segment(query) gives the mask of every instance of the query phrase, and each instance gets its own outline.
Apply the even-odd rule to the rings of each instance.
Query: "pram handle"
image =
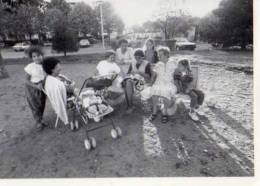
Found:
[[[103,79],[111,77],[113,74],[115,77],[111,79],[113,81],[118,75],[119,74],[112,73],[111,74],[103,75],[99,75],[90,77],[85,80],[79,92],[77,97],[79,97],[81,92],[82,92],[83,89],[90,79]]]
[[[101,79],[110,78],[111,76],[115,76],[115,77],[111,79],[113,80],[119,75],[115,73],[111,73],[109,74],[103,75],[99,75],[93,76],[90,78],[97,79]]]

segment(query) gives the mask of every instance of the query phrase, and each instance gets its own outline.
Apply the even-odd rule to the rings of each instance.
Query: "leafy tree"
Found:
[[[157,27],[155,23],[156,22],[150,21],[146,21],[148,22],[143,23],[142,27],[145,32],[155,32],[160,31],[160,28]]]
[[[1,37],[5,37],[5,35],[8,31],[8,27],[7,24],[9,21],[8,19],[10,15],[10,13],[6,11],[6,6],[5,6],[2,4],[0,4],[0,35]]]
[[[23,4],[25,5],[36,6],[40,6],[44,4],[44,0],[2,0],[2,2],[12,6],[18,6]]]
[[[51,0],[51,2],[46,5],[47,9],[54,9],[52,8],[58,9],[65,15],[67,16],[71,10],[70,5],[64,0]]]
[[[185,15],[181,15],[179,16],[168,16],[164,19],[162,18],[158,19],[155,21],[150,21],[143,24],[143,29],[147,31],[153,31],[151,32],[157,31],[161,31],[164,33],[165,39],[169,39],[174,37],[179,34],[184,34],[186,37],[188,33],[188,31],[191,27],[196,25],[197,19],[194,18],[190,16]]]
[[[56,30],[52,39],[52,44],[53,42],[52,48],[58,52],[63,52],[64,54],[65,57],[67,53],[67,52],[71,52],[79,50],[78,49],[78,43],[76,35],[73,31],[65,26],[61,26],[60,28]]]
[[[70,22],[75,31],[83,33],[85,35],[91,33],[91,34],[97,32],[96,27],[97,29],[98,22],[97,18],[93,9],[88,5],[82,2],[81,3],[77,3],[73,8],[71,12],[70,11],[69,20]]]
[[[253,42],[253,0],[222,0],[217,9],[213,11],[213,15],[203,18],[200,24],[200,34],[205,40],[205,38],[209,41],[214,41],[219,43],[223,43],[223,46],[240,45],[243,50],[247,44]]]
[[[10,12],[16,12],[18,8],[22,5],[32,6],[40,8],[44,7],[46,3],[44,0],[2,0],[3,4],[7,5],[6,6],[6,10]]]
[[[53,9],[48,9],[45,11],[44,22],[45,27],[46,25],[47,30],[53,33],[54,33],[56,29],[57,30],[60,24],[65,24],[65,21],[63,13],[59,9],[55,8],[51,8]]]
[[[52,48],[58,52],[63,52],[65,57],[67,53],[68,52],[77,51],[78,49],[77,34],[72,28],[67,18],[61,10],[57,9],[53,8],[55,9],[48,9],[45,14],[45,23],[48,29],[51,33],[53,37],[52,38]]]
[[[219,8],[218,9],[214,11],[214,14],[218,16],[220,20],[220,24],[219,25],[222,31],[222,34],[220,34],[218,39],[225,43],[226,45],[233,44],[238,44],[243,48],[241,49],[245,49],[246,44],[252,42],[253,38],[253,1],[251,0],[223,0],[220,4]]]
[[[124,24],[121,18],[116,14],[112,5],[110,2],[105,2],[100,6],[102,6],[103,18],[104,27],[104,31],[108,34],[109,40],[110,38],[110,34],[114,31],[116,31],[120,33],[122,32],[124,28]],[[96,7],[96,17],[97,15],[99,22],[100,20],[100,11],[99,7]]]
[[[215,15],[211,13],[200,20],[199,25],[199,31],[200,39],[204,41],[207,41],[213,43],[217,43],[219,34],[221,34],[221,30],[218,25],[219,25],[219,18]]]
[[[42,14],[38,8],[33,6],[22,5],[17,9],[17,13],[15,15],[15,19],[13,20],[14,26],[13,30],[17,30],[15,29],[19,28],[19,35],[29,34],[30,40],[31,40],[33,34],[39,34],[41,31],[43,27],[42,16]]]

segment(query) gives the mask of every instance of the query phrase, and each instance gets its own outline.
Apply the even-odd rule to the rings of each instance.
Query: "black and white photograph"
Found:
[[[176,178],[180,177],[217,178],[230,177],[255,178],[254,83],[253,0],[0,0],[0,180],[46,178]]]

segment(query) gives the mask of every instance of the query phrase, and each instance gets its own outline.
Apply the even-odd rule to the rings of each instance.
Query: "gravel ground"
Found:
[[[143,113],[140,103],[136,101],[136,110],[130,115],[124,115],[124,105],[120,105],[111,116],[116,125],[122,129],[123,133],[122,138],[115,140],[110,137],[110,126],[90,133],[97,139],[97,148],[92,151],[86,151],[83,142],[85,138],[85,130],[87,126],[83,126],[78,132],[72,132],[60,123],[58,128],[54,129],[55,116],[48,102],[46,108],[44,118],[51,126],[40,133],[34,132],[34,124],[24,96],[24,74],[23,70],[24,64],[11,64],[6,66],[11,77],[0,81],[0,164],[0,178],[51,178],[74,177],[137,177],[214,176],[254,176],[253,111],[253,76],[240,72],[227,70],[222,66],[215,66],[201,63],[205,60],[205,54],[196,54],[196,60],[200,68],[199,79],[199,87],[206,93],[206,100],[203,108],[205,115],[200,117],[200,122],[195,122],[189,119],[185,105],[180,103],[176,113],[167,124],[161,124],[159,116],[152,124],[147,119],[147,114]],[[63,73],[74,79],[79,87],[83,83],[84,79],[92,74],[95,64],[63,64]],[[105,118],[101,124],[108,124],[109,119]],[[91,122],[89,126],[99,125],[100,124]],[[209,63],[215,62],[207,59]]]

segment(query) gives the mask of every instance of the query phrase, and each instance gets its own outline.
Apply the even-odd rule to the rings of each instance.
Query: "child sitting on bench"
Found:
[[[195,86],[194,85],[194,78],[193,73],[191,69],[189,61],[187,59],[183,59],[178,62],[178,66],[174,73],[174,81],[177,88],[177,92],[189,95],[190,99],[191,99],[190,104],[190,110],[189,115],[192,119],[196,121],[199,120],[197,114],[199,107],[203,104],[204,98],[204,93]]]

